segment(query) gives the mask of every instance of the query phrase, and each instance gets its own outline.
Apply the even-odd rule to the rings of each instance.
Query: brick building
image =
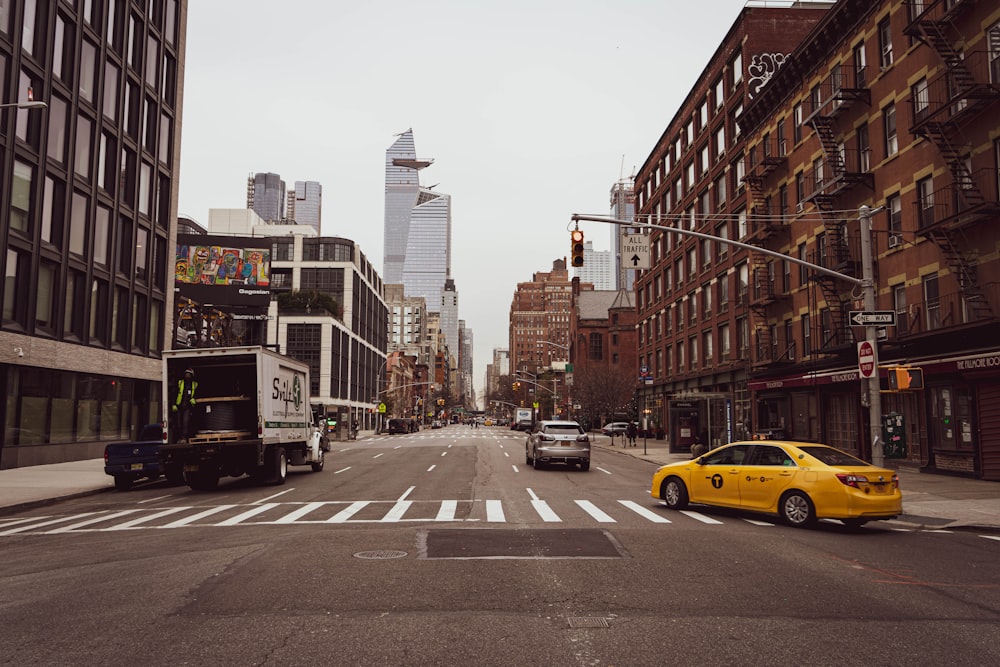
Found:
[[[736,121],[788,59],[788,55],[830,9],[831,3],[806,2],[790,7],[749,6],[743,9],[634,179],[638,219],[660,220],[662,224],[727,238],[743,237],[747,219],[748,198],[745,183],[745,137]],[[749,428],[752,413],[748,382],[750,370],[741,351],[749,337],[749,313],[737,301],[737,284],[746,282],[747,253],[716,242],[654,231],[651,238],[651,267],[636,279],[639,363],[649,370],[649,378],[640,391],[638,408],[660,424],[667,421],[672,398],[700,394],[726,397],[733,417],[712,439],[721,442]],[[694,436],[671,439],[672,449],[686,451]]]

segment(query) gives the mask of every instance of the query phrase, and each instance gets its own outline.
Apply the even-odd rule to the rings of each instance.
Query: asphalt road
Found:
[[[69,501],[0,519],[0,661],[6,664],[145,665],[637,665],[657,664],[794,665],[1000,663],[1000,543],[970,534],[897,531],[877,522],[855,531],[830,521],[806,531],[787,528],[765,517],[707,509],[672,513],[648,495],[653,466],[632,457],[599,450],[589,472],[557,466],[538,471],[524,464],[524,436],[502,429],[451,427],[337,445],[320,473],[294,468],[284,486],[255,486],[244,480],[224,481],[216,492],[198,493],[161,483]]]

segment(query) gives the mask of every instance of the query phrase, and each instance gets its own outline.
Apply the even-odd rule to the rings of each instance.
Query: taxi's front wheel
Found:
[[[678,477],[669,477],[663,483],[661,487],[661,497],[668,508],[675,510],[680,510],[686,508],[688,504],[688,493],[685,485]]]
[[[779,512],[781,517],[784,522],[791,526],[798,527],[804,527],[813,524],[816,519],[814,506],[808,496],[802,492],[798,491],[790,491],[783,496],[779,504]]]

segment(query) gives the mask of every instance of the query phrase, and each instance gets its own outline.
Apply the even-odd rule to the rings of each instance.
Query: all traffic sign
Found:
[[[862,378],[869,378],[873,377],[876,371],[875,352],[874,345],[871,341],[865,340],[857,343],[859,371]]]
[[[878,325],[885,326],[896,326],[896,315],[895,311],[849,311],[849,318],[853,326],[860,326]]]
[[[648,269],[651,267],[650,258],[650,244],[649,235],[642,233],[636,234],[622,233],[620,237],[621,245],[621,260],[622,264],[625,268],[636,269]]]

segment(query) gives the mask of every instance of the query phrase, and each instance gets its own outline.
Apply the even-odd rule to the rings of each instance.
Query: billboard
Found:
[[[254,306],[266,309],[270,300],[270,240],[266,238],[237,237],[188,234],[178,234],[175,257],[175,292],[199,304],[218,307],[233,306]]]

